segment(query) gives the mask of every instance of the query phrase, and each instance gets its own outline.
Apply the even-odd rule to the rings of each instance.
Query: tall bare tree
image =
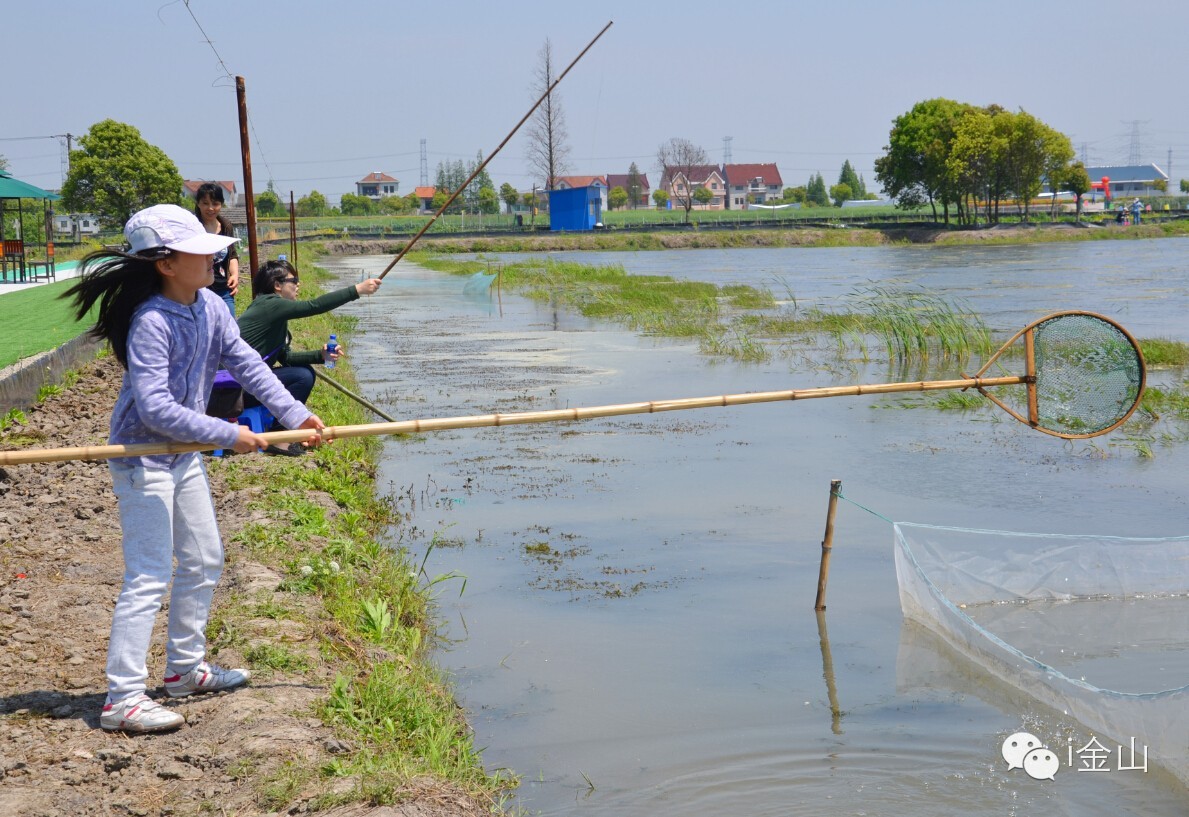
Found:
[[[709,163],[704,149],[687,139],[674,137],[658,147],[657,162],[660,169],[662,189],[671,189],[673,198],[685,209],[685,222],[689,222],[690,212],[696,200],[694,194],[696,188],[706,177]]]
[[[549,93],[533,114],[527,136],[526,158],[534,175],[541,179],[546,190],[553,189],[556,179],[567,172],[570,149],[563,108],[557,91]],[[547,38],[538,55],[538,63],[534,73],[532,92],[534,99],[543,96],[558,77],[552,58],[551,42]]]

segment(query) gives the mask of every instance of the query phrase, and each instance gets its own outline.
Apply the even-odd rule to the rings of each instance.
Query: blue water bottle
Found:
[[[326,368],[335,368],[335,362],[331,356],[331,355],[337,348],[337,338],[335,334],[331,334],[326,348],[327,350],[327,359],[325,363]]]

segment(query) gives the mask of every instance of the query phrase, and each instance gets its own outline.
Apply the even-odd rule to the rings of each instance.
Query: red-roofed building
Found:
[[[748,203],[765,203],[772,200],[783,200],[783,182],[776,164],[772,163],[762,164],[736,164],[724,165],[723,172],[728,188],[727,209],[745,209]]]
[[[369,174],[362,179],[356,182],[357,194],[378,201],[381,197],[398,195],[399,184],[398,180],[381,172],[376,171]]]
[[[606,180],[609,191],[620,186],[629,196],[629,207],[633,209],[640,206],[646,207],[650,205],[651,190],[646,173],[639,173],[638,176],[640,188],[638,192],[637,201],[631,202],[630,174],[606,174]]]
[[[419,213],[423,213],[434,212],[433,199],[436,193],[436,188],[433,186],[417,186],[415,189],[415,196],[420,200]]]
[[[674,207],[683,202],[687,202],[697,188],[704,187],[710,191],[713,197],[708,204],[692,203],[692,209],[709,210],[723,209],[727,191],[724,177],[716,165],[701,165],[689,168],[687,172],[677,171],[662,180],[662,188],[667,191]]]

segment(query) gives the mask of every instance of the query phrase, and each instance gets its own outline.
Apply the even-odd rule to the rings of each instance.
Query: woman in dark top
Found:
[[[299,282],[297,270],[287,261],[279,259],[263,263],[253,278],[254,299],[239,318],[240,336],[274,367],[273,372],[294,398],[303,403],[307,401],[315,381],[312,365],[338,359],[342,353],[341,345],[334,350],[294,351],[290,349],[291,337],[287,325],[288,320],[322,314],[362,296],[374,294],[382,283],[380,278],[366,279],[355,285],[331,292],[311,300],[298,300]],[[245,406],[259,405],[251,395],[245,393]],[[294,452],[305,453],[303,449]]]
[[[196,196],[195,214],[209,233],[227,236],[234,236],[234,230],[229,220],[220,214],[225,200],[222,186],[208,181],[199,187]],[[238,289],[239,277],[239,262],[235,244],[231,244],[227,249],[214,255],[214,269],[215,281],[208,288],[224,300],[234,317],[235,314],[235,296]]]

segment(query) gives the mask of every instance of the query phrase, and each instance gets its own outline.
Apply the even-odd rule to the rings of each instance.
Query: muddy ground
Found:
[[[245,666],[243,651],[253,645],[284,642],[289,650],[306,654],[316,669],[301,676],[258,671],[249,687],[229,693],[169,700],[160,685],[164,669],[162,613],[149,660],[150,694],[185,715],[187,725],[170,734],[132,737],[100,730],[98,720],[106,689],[104,666],[111,618],[122,575],[119,521],[106,463],[70,462],[0,467],[0,751],[0,816],[106,815],[252,815],[305,813],[322,789],[293,792],[279,812],[264,805],[258,784],[288,760],[317,766],[354,747],[315,718],[312,707],[334,675],[317,654],[318,600],[279,591],[280,575],[250,560],[230,539],[255,517],[245,509],[255,488],[229,492],[218,466],[210,468],[213,494],[227,550],[227,567],[216,595],[214,617],[230,593],[241,599],[268,599],[292,607],[305,604],[312,625],[266,617],[234,622],[244,638],[220,649],[214,660],[226,666]],[[28,424],[9,429],[0,447],[18,434],[37,437],[37,448],[104,443],[122,372],[110,355],[88,366],[70,388],[27,412]],[[399,807],[342,807],[321,813],[338,817],[413,815],[432,817],[486,813],[477,803],[427,782],[421,795]],[[357,780],[339,780],[335,790],[351,791]],[[293,461],[292,467],[316,467],[311,460]]]

